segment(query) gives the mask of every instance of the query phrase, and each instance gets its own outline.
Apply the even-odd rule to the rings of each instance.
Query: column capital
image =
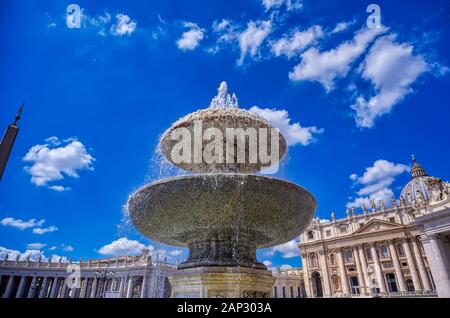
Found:
[[[401,243],[408,244],[414,240],[414,237],[410,237],[408,236],[406,237],[402,237],[401,239]]]
[[[395,239],[388,239],[387,241],[388,245],[394,245],[395,247]]]

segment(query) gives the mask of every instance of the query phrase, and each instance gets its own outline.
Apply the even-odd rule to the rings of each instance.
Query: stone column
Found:
[[[403,239],[403,246],[407,258],[408,266],[410,270],[415,290],[417,291],[422,290],[422,286],[421,286],[419,278],[413,256],[407,239]]]
[[[73,286],[70,291],[70,298],[77,298],[77,292],[78,288],[75,286],[78,284],[73,284]]]
[[[118,279],[120,280],[119,287],[119,294],[121,298],[124,297],[124,286],[125,284],[124,279],[125,278],[121,277]]]
[[[148,278],[147,275],[144,275],[143,277],[143,281],[141,287],[141,293],[140,298],[146,298],[147,281]]]
[[[29,292],[28,290],[27,298],[33,298],[36,288],[36,283],[37,277],[35,276],[33,276],[32,281],[30,285]]]
[[[418,266],[420,276],[424,289],[429,291],[432,290],[432,286],[427,273],[425,267],[421,252],[417,242],[416,238],[412,238],[411,241],[413,247],[413,251],[415,256],[416,262]]]
[[[99,278],[95,277],[92,285],[92,289],[91,291],[90,298],[96,298],[97,292],[98,279]]]
[[[23,294],[25,286],[26,281],[26,277],[22,276],[20,276],[20,282],[16,293],[15,298],[21,298]]]
[[[56,295],[58,288],[58,277],[54,277],[53,280],[52,286],[50,294],[50,297],[48,298],[55,298],[56,296]]]
[[[351,294],[349,283],[346,272],[344,260],[341,248],[339,248],[336,253],[338,258],[339,268],[341,282],[343,293],[348,295]]]
[[[86,298],[87,281],[87,278],[83,278],[85,279],[82,279],[80,295],[79,299],[80,298]]]
[[[370,293],[371,292],[370,287],[372,282],[371,281],[368,272],[368,268],[364,247],[361,243],[361,245],[358,245],[359,259],[360,259],[363,275],[364,276],[366,293]]]
[[[441,238],[434,236],[429,236],[423,239],[424,248],[426,253],[429,264],[434,280],[438,297],[446,298],[450,298],[450,287],[449,270],[447,267],[446,269],[445,256],[442,254],[446,252],[440,248],[444,248],[442,242],[439,242]]]
[[[387,291],[386,285],[381,268],[380,262],[379,261],[378,254],[376,250],[375,243],[370,243],[370,246],[372,257],[374,261],[374,266],[375,272],[380,290],[381,293],[386,293]]]
[[[324,292],[324,296],[330,296],[332,295],[331,288],[331,282],[327,264],[326,254],[325,250],[321,250],[323,251],[319,251],[319,263],[323,277]]]
[[[360,289],[360,293],[365,293],[367,292],[365,286],[366,286],[365,279],[363,272],[363,271],[360,260],[358,248],[355,245],[353,248],[353,252],[356,265],[357,269],[358,278]]]
[[[9,298],[11,296],[13,285],[14,280],[14,276],[12,274],[9,278],[7,286],[5,290],[5,292],[3,296],[3,298]]]
[[[305,290],[307,297],[313,297],[312,291],[311,288],[309,276],[309,272],[308,255],[305,253],[301,255],[302,259],[303,273],[303,277],[305,286]]]
[[[399,285],[399,289],[402,293],[406,291],[406,286],[402,270],[401,265],[399,261],[395,244],[393,240],[389,240],[388,243],[391,258],[393,262],[396,274],[397,280]]]
[[[63,284],[62,290],[61,293],[60,298],[66,298],[67,288],[68,277],[64,279]]]
[[[130,298],[132,297],[133,281],[133,276],[131,276],[128,278],[128,282],[127,293],[126,298]]]
[[[41,289],[39,294],[39,298],[45,298],[46,296],[48,285],[48,277],[44,277],[43,281],[41,285]]]

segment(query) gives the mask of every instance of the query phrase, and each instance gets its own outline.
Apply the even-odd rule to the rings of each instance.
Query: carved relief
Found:
[[[444,200],[448,195],[448,186],[441,179],[437,178],[429,178],[425,181],[427,186],[430,191],[431,197],[431,201],[434,202],[438,202]]]

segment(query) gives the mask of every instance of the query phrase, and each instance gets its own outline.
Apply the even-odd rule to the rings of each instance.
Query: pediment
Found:
[[[384,220],[372,219],[355,232],[353,233],[355,234],[359,234],[368,233],[372,232],[389,230],[402,228],[402,226],[398,224],[385,221]]]

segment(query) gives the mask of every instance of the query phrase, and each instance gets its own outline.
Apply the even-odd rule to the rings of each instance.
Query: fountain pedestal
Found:
[[[275,281],[275,279],[270,271],[262,269],[239,267],[209,266],[199,267],[181,269],[177,270],[174,275],[169,277],[172,290],[171,298],[268,298],[272,297],[272,292]]]

